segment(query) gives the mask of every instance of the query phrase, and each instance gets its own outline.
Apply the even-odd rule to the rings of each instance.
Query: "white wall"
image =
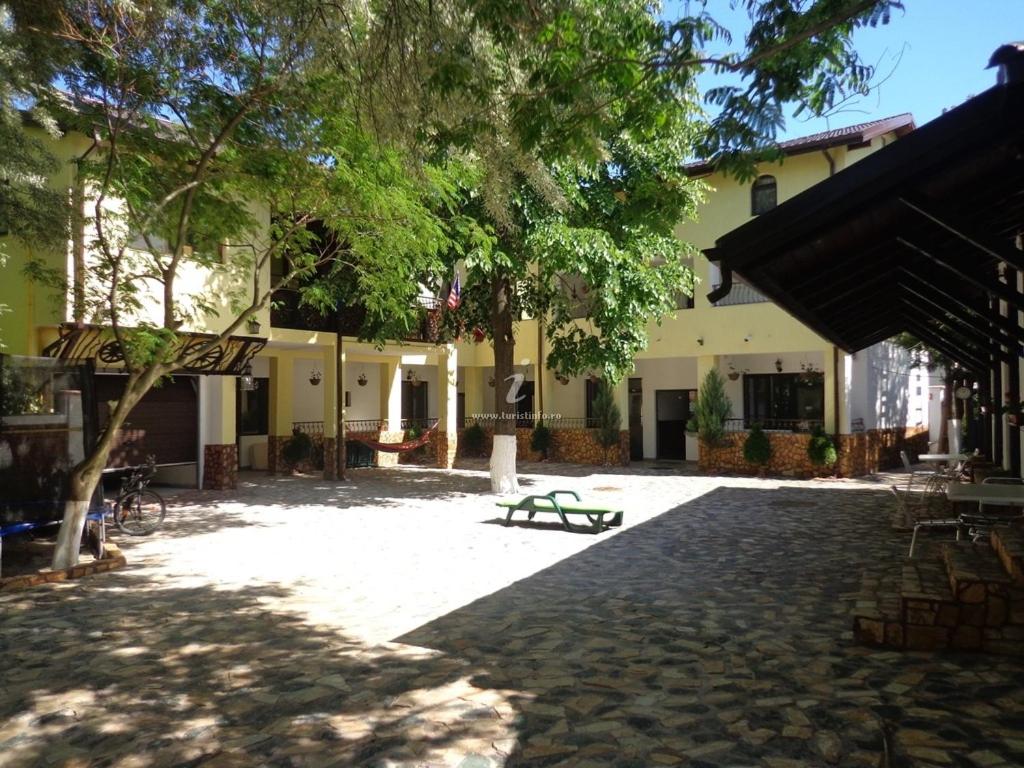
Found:
[[[863,420],[865,430],[929,425],[928,403],[929,376],[925,367],[913,367],[910,351],[890,342],[882,342],[854,354],[852,362],[852,380],[850,386],[850,418]]]
[[[316,371],[323,375],[323,359],[316,359],[296,358],[294,362],[293,375],[293,422],[317,422],[323,420],[324,409],[323,405],[324,391],[323,379],[318,385],[312,385],[309,380],[311,372]]]
[[[381,386],[381,365],[377,363],[368,363],[354,362],[345,364],[345,388],[350,394],[350,405],[345,408],[345,419],[350,421],[359,420],[376,420],[381,418],[380,390]],[[361,374],[365,374],[367,381],[366,386],[359,386],[358,379]]]

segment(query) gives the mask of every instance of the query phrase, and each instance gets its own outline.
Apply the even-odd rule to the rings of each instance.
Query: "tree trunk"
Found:
[[[128,377],[124,393],[118,402],[102,435],[83,461],[74,468],[69,478],[68,497],[52,560],[52,568],[56,570],[69,568],[77,564],[86,517],[92,497],[106,465],[117,432],[135,406],[164,372],[162,368],[153,368],[140,375],[134,373]]]
[[[497,418],[494,423],[494,438],[490,464],[492,492],[506,494],[519,493],[516,471],[516,407],[513,394],[518,392],[518,387],[512,388],[515,347],[510,299],[511,288],[508,276],[496,276],[492,283],[491,315],[494,353],[494,412]]]

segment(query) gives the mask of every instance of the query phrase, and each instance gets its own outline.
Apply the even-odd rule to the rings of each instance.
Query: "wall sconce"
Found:
[[[496,381],[495,382],[495,377],[493,375],[489,377],[488,383],[489,387],[495,387]]]
[[[700,337],[697,337],[696,341],[698,345],[703,346],[704,344],[704,340],[703,336],[698,336]]]
[[[309,381],[312,386],[318,386],[322,379],[322,373],[318,370],[313,369],[311,372],[309,377]]]
[[[240,389],[243,391],[254,391],[256,388],[255,381],[252,370],[251,364],[247,363],[243,369],[239,379],[240,383]]]
[[[744,336],[743,341],[746,342],[750,342],[751,339],[753,335],[752,333],[749,333]]]
[[[414,370],[409,370],[406,376],[406,380],[414,387],[419,387],[422,383]]]
[[[563,385],[568,385],[569,381],[569,376],[559,375],[555,377],[559,383]]]
[[[358,386],[366,386],[368,379],[365,373],[366,372],[362,372],[357,379]]]
[[[254,315],[248,318],[247,323],[248,330],[251,335],[258,335],[261,329],[261,325]]]
[[[782,361],[779,357],[775,362],[775,366],[777,373],[781,373],[783,369],[783,363]]]

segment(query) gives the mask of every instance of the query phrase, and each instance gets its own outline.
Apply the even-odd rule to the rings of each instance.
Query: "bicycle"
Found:
[[[155,456],[147,456],[146,463],[133,469],[130,475],[122,483],[121,489],[112,506],[113,520],[120,531],[129,535],[138,536],[149,535],[159,528],[163,521],[166,513],[166,503],[160,495],[147,486],[156,473]]]

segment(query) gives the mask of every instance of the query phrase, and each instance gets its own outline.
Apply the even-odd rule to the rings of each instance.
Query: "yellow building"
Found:
[[[490,346],[467,337],[454,344],[435,344],[432,322],[443,309],[443,297],[423,297],[423,329],[412,338],[378,349],[355,339],[359,318],[312,316],[297,306],[294,294],[280,292],[275,309],[263,311],[248,335],[266,342],[251,363],[251,385],[235,375],[184,374],[149,395],[132,413],[113,462],[128,465],[155,452],[165,480],[208,487],[232,486],[235,468],[280,469],[282,446],[295,429],[312,434],[322,446],[329,477],[340,412],[348,434],[383,442],[400,442],[409,429],[438,425],[429,450],[440,466],[451,466],[460,427],[493,411],[493,359]],[[927,379],[917,384],[904,355],[885,344],[847,357],[750,288],[737,284],[724,300],[711,304],[706,295],[720,281],[714,264],[702,257],[692,266],[699,281],[693,300],[650,330],[649,347],[636,358],[635,372],[616,390],[624,420],[622,459],[697,459],[697,444],[683,432],[700,379],[714,367],[726,377],[738,432],[755,420],[780,431],[804,430],[820,422],[831,433],[900,429],[927,424]],[[704,248],[763,208],[793,196],[914,128],[909,114],[783,143],[784,162],[763,165],[754,184],[739,183],[695,165],[713,189],[696,222],[681,224],[677,234]],[[11,309],[0,317],[0,338],[8,354],[39,355],[57,338],[60,325],[73,320],[72,299],[23,278],[20,270],[30,256],[70,275],[76,258],[87,258],[85,236],[77,232],[64,253],[38,253],[4,237],[10,257],[0,281],[0,302]],[[517,371],[524,376],[517,405],[526,435],[538,411],[559,435],[555,458],[592,459],[587,428],[593,385],[587,378],[558,380],[544,368],[545,351],[536,320],[524,320],[516,328]],[[183,332],[220,332],[231,317],[224,287],[233,278],[230,247],[224,248],[222,267],[189,270],[179,279],[183,293],[219,296],[224,312],[186,322]],[[73,162],[89,145],[85,136],[69,134],[53,146],[63,169],[50,182],[68,193],[76,187]],[[117,397],[118,368],[98,362],[96,380],[101,423],[106,402]],[[157,291],[146,307],[156,321],[163,315]],[[378,453],[378,463],[395,462],[396,454]],[[353,461],[361,458],[359,447],[350,443]],[[342,365],[336,366],[340,332]]]

